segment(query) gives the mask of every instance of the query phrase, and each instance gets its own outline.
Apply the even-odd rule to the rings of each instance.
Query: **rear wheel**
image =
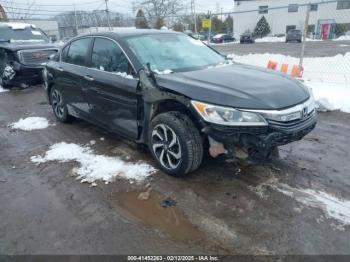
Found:
[[[161,170],[170,175],[179,177],[187,174],[192,171],[196,170],[201,164],[203,157],[203,142],[198,130],[190,119],[185,115],[178,112],[169,112],[160,114],[153,119],[151,123],[151,127],[149,137],[149,146],[153,156]]]
[[[57,88],[53,87],[50,92],[50,99],[53,111],[57,119],[61,122],[67,122],[70,120],[70,116],[69,116],[67,107],[64,101],[62,94]]]

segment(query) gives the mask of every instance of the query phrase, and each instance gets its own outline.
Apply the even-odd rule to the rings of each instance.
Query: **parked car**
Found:
[[[245,33],[241,35],[240,38],[240,42],[241,44],[246,43],[255,43],[255,39],[252,33]]]
[[[215,35],[212,39],[211,42],[216,43],[223,43],[234,42],[235,40],[235,38],[229,35],[225,34],[219,34]]]
[[[286,43],[291,42],[297,42],[301,43],[302,41],[302,32],[299,30],[289,30],[286,36],[286,40],[285,41]]]
[[[138,143],[148,145],[151,153],[162,171],[174,176],[182,176],[196,170],[201,164],[205,149],[214,157],[221,155],[233,156],[235,146],[241,146],[247,150],[249,156],[248,160],[266,160],[277,145],[283,145],[301,139],[315,127],[317,118],[314,101],[311,91],[300,82],[281,73],[257,67],[234,63],[204,44],[182,33],[154,30],[124,30],[119,32],[96,33],[75,38],[66,44],[57,56],[47,64],[44,74],[45,88],[56,118],[63,122],[69,121],[72,116],[84,119]]]
[[[49,42],[49,37],[40,29],[30,24],[18,23],[0,23],[0,85],[6,88],[9,88],[13,86],[20,86],[24,87],[33,84],[42,83],[42,69],[44,68],[43,64],[47,62],[50,55],[57,53],[58,49]]]

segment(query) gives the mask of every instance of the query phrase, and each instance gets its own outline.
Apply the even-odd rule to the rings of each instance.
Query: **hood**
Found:
[[[192,99],[213,104],[237,108],[252,109],[273,110],[287,108],[303,102],[309,98],[309,94],[306,88],[298,81],[284,74],[258,67],[239,64],[234,64],[226,66],[210,68],[202,70],[164,75],[156,75],[156,79],[159,86],[184,95]]]
[[[29,41],[31,42],[18,42],[12,43],[4,42],[0,42],[0,48],[4,48],[13,51],[13,52],[21,50],[40,49],[45,49],[56,48],[60,48],[56,45],[47,43],[33,42]]]

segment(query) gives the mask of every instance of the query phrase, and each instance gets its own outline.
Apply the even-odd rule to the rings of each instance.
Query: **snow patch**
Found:
[[[7,92],[10,90],[4,89],[0,84],[0,93]]]
[[[168,69],[161,71],[160,71],[156,69],[157,70],[154,70],[155,73],[161,75],[169,74],[173,73],[173,71],[169,69]]]
[[[255,42],[258,43],[273,42],[285,42],[285,39],[287,38],[283,37],[262,37],[264,38],[259,38],[255,39]]]
[[[338,37],[340,38],[333,39],[333,41],[343,41],[350,40],[350,35],[346,35],[342,36]]]
[[[335,219],[343,225],[350,225],[350,201],[341,199],[331,195],[325,192],[320,191],[316,191],[312,189],[305,189],[293,188],[286,184],[280,184],[272,185],[272,189],[273,188],[282,193],[294,199],[298,202],[309,207],[317,208],[322,210],[329,217]]]
[[[72,143],[61,142],[51,146],[44,156],[35,156],[31,157],[31,161],[36,164],[39,165],[46,162],[55,161],[62,163],[70,162],[74,161],[79,163],[80,167],[75,170],[78,179],[82,182],[93,183],[97,180],[103,181],[107,184],[114,181],[117,178],[127,179],[132,181],[141,182],[152,174],[156,172],[156,169],[145,163],[129,163],[124,161],[119,158],[95,154],[89,146],[83,146]]]
[[[113,74],[115,74],[124,78],[129,79],[133,79],[134,77],[133,76],[128,74],[124,72],[116,72]]]
[[[277,178],[273,177],[265,182],[255,187],[248,187],[251,191],[255,193],[263,199],[267,199],[269,197],[266,193],[267,188],[270,188],[279,192],[287,196],[292,198],[301,204],[308,207],[321,209],[325,214],[328,218],[332,218],[336,220],[343,226],[350,225],[350,201],[348,200],[341,199],[322,191],[318,191],[311,189],[294,188],[288,185],[283,183],[279,183]],[[341,228],[337,225],[337,229]],[[300,209],[301,211],[304,209]]]
[[[26,131],[30,131],[35,130],[44,129],[48,127],[49,127],[49,123],[47,119],[46,118],[38,117],[27,117],[29,118],[22,119],[22,118],[17,122],[10,124],[10,127],[13,129],[18,129]]]
[[[28,27],[34,27],[30,24],[24,23],[19,23],[15,22],[13,23],[9,22],[11,23],[5,23],[5,25],[13,29],[14,30],[19,30],[23,29],[22,30]]]

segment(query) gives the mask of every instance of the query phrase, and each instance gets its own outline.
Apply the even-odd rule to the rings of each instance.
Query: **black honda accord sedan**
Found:
[[[220,155],[235,158],[238,147],[242,156],[242,147],[247,161],[268,159],[271,153],[276,147],[301,139],[315,127],[317,118],[313,96],[308,88],[300,82],[280,73],[256,67],[235,63],[227,59],[201,42],[183,34],[169,31],[147,30],[118,31],[79,36],[66,44],[58,55],[49,62],[44,73],[44,85],[55,115],[59,121],[66,122],[72,117],[78,117],[116,133],[126,138],[148,146],[154,158],[162,170],[173,176],[182,176],[199,168],[206,150],[213,158]]]

